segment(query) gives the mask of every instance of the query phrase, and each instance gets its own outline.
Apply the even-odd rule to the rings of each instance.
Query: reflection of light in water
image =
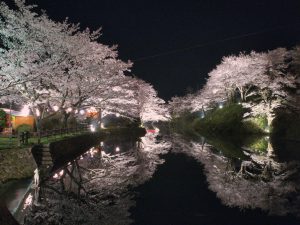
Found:
[[[118,152],[120,151],[120,148],[118,147],[116,147],[115,151]]]
[[[92,147],[89,151],[91,157],[93,158],[96,153],[98,153],[98,150],[97,149],[93,147],[93,149]]]
[[[30,193],[26,199],[24,203],[23,210],[25,209],[32,204],[33,199],[33,195]]]
[[[58,179],[60,179],[61,175],[62,177],[64,173],[64,170],[62,170],[58,173],[55,173],[53,177],[53,178]]]

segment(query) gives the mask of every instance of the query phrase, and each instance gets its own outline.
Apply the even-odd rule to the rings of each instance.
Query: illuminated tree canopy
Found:
[[[101,35],[100,30],[94,31],[87,29],[83,30],[77,25],[71,24],[66,20],[62,22],[56,22],[49,19],[45,13],[36,13],[33,6],[27,6],[23,0],[16,0],[17,11],[11,10],[2,2],[0,6],[0,31],[1,48],[0,63],[0,92],[1,102],[14,101],[28,105],[36,118],[37,125],[39,129],[39,121],[46,117],[50,116],[58,111],[64,114],[66,119],[74,112],[91,107],[95,107],[102,111],[119,113],[132,118],[139,117],[143,120],[165,120],[167,113],[164,108],[163,103],[151,85],[130,76],[125,76],[125,72],[130,72],[133,63],[120,60],[115,46],[102,45],[99,41]]]

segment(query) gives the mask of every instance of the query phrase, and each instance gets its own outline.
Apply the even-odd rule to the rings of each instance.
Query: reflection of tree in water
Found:
[[[141,142],[136,142],[134,147],[131,151],[123,152],[119,154],[107,154],[98,147],[91,149],[75,161],[69,163],[66,167],[54,174],[52,179],[50,179],[40,186],[40,200],[38,204],[32,206],[30,213],[26,216],[25,223],[29,225],[40,224],[113,224],[129,224],[132,222],[129,218],[129,208],[135,205],[133,193],[128,192],[134,186],[141,184],[151,178],[158,164],[163,163],[163,160],[159,158],[159,154],[165,153],[170,149],[170,144],[164,141],[158,142],[153,134],[149,134],[142,138]]]
[[[213,147],[207,144],[185,141],[181,137],[177,136],[173,138],[173,148],[175,152],[183,152],[192,156],[204,165],[205,172],[210,189],[215,192],[224,204],[230,206],[237,206],[241,208],[260,208],[267,211],[271,214],[278,215],[284,215],[291,214],[300,216],[300,197],[299,193],[300,187],[299,162],[278,163],[275,158],[271,144],[268,144],[268,151],[264,154],[258,154],[245,150],[244,153],[249,159],[240,160],[240,166],[236,166],[238,159],[228,158],[221,154],[217,154]]]

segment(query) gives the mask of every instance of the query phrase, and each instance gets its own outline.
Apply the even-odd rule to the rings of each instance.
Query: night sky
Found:
[[[133,73],[138,77],[152,83],[158,91],[160,96],[167,100],[172,96],[185,94],[188,87],[199,89],[204,84],[207,73],[219,63],[222,57],[231,54],[236,54],[241,51],[248,52],[252,50],[263,51],[280,47],[291,47],[300,43],[300,0],[225,0],[221,1],[211,0],[160,1],[90,0],[31,0],[26,2],[37,4],[40,8],[45,9],[51,19],[60,21],[69,16],[69,22],[81,23],[82,27],[89,27],[93,29],[102,27],[103,37],[99,40],[106,45],[118,44],[120,58],[124,60],[130,60],[134,61]]]

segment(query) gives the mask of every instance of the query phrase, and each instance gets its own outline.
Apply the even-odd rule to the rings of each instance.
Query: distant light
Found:
[[[87,111],[90,113],[96,113],[97,111],[95,107],[90,107]]]
[[[265,139],[266,140],[268,141],[270,139],[269,136],[266,136]]]
[[[154,129],[157,134],[160,130],[160,129],[156,127],[155,129]]]
[[[78,112],[77,108],[75,111],[75,114],[79,113]]]
[[[30,110],[28,105],[24,105],[21,111],[21,114],[24,116],[28,116],[30,114]]]
[[[40,116],[40,112],[37,108],[36,111],[36,116]]]
[[[105,128],[105,127],[103,123],[101,123],[101,128]]]
[[[223,103],[220,103],[219,106],[220,109],[224,108],[223,107]]]
[[[93,158],[96,153],[98,153],[98,149],[93,147],[93,149],[92,147],[89,151],[91,157]]]
[[[26,199],[23,207],[23,211],[25,209],[32,204],[33,200],[33,195],[30,193]]]
[[[59,107],[57,106],[53,106],[53,109],[56,113],[59,109]]]
[[[100,142],[100,146],[104,146],[104,142]]]
[[[239,102],[237,103],[240,105],[243,103]]]
[[[81,109],[80,112],[81,115],[84,115],[85,114],[85,110]]]
[[[68,113],[72,112],[72,108],[70,107],[66,109],[67,114]]]
[[[96,130],[95,126],[94,125],[90,125],[90,128],[91,132],[95,132]]]
[[[120,117],[120,114],[118,113],[116,113],[116,117]]]
[[[116,147],[115,151],[118,152],[120,151],[120,148],[118,147]]]

